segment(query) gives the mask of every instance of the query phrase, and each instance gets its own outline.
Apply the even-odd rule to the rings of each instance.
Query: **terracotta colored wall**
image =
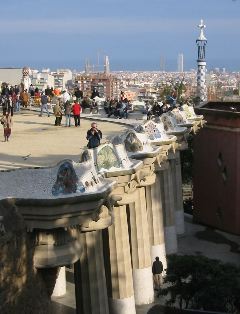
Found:
[[[211,129],[206,127],[199,132],[195,139],[194,150],[194,208],[195,210],[194,217],[196,221],[233,233],[240,234],[240,219],[239,215],[240,201],[240,162],[239,164],[240,152],[239,144],[240,138],[240,133],[225,131],[227,130]],[[226,166],[227,176],[225,183],[221,174]],[[222,165],[219,166],[217,161],[220,151],[222,155]]]

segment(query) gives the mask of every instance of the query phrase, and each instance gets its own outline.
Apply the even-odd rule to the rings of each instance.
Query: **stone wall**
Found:
[[[3,218],[0,230],[0,314],[49,314],[49,308],[50,300],[47,294],[47,290],[42,279],[33,266],[33,257],[34,241],[26,231],[24,221],[14,205],[7,201],[0,201],[0,214]]]

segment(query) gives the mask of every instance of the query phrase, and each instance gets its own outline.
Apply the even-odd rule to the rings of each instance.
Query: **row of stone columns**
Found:
[[[178,151],[176,154],[171,154],[169,159],[163,163],[159,167],[155,167],[156,179],[154,184],[146,186],[139,185],[128,197],[128,204],[113,206],[114,223],[104,230],[81,233],[79,238],[83,251],[81,258],[74,266],[74,270],[76,294],[77,313],[98,314],[136,314],[135,304],[139,305],[153,303],[154,297],[152,270],[152,263],[157,255],[162,262],[165,270],[167,266],[166,254],[177,253],[177,235],[183,232],[183,221],[178,225],[177,223],[183,213],[182,208],[180,159]]]

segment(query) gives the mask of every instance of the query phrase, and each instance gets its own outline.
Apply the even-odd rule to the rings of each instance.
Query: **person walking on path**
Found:
[[[57,103],[53,108],[53,112],[55,116],[55,126],[59,126],[61,125],[62,115],[62,109],[58,101]]]
[[[155,289],[158,290],[161,288],[162,280],[163,265],[161,261],[160,262],[158,255],[155,259],[154,263],[153,261],[152,270],[153,276]]]
[[[65,112],[65,126],[67,127],[71,127],[71,110],[72,112],[71,104],[68,100],[65,105],[64,114]]]
[[[25,108],[27,108],[29,100],[29,96],[27,92],[27,90],[25,90],[20,93],[20,98],[22,102],[22,106]]]
[[[49,99],[47,95],[44,93],[42,93],[41,98],[41,109],[40,116],[44,115],[43,114],[43,110],[45,110],[47,113],[48,117],[50,116],[48,108],[48,103]]]
[[[3,126],[4,134],[5,143],[7,141],[9,141],[9,138],[11,134],[12,120],[12,118],[10,114],[8,113],[10,112],[6,112],[6,114],[2,117],[0,121]]]
[[[13,116],[13,105],[12,98],[9,94],[9,96],[4,96],[2,99],[2,106],[3,114],[4,116],[7,112],[11,113],[11,116]]]
[[[94,121],[91,125],[91,130],[90,128],[87,132],[87,138],[88,142],[87,146],[89,149],[98,147],[102,138],[102,133],[97,127],[97,123],[95,122]]]
[[[81,126],[80,125],[80,119],[81,107],[79,103],[77,101],[76,99],[72,107],[73,117],[74,115],[75,127]]]
[[[19,93],[17,94],[16,95],[15,110],[16,112],[20,112],[20,104],[21,106],[20,94]]]

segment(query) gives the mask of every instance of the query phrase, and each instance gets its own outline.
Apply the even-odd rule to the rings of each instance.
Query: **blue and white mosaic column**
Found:
[[[207,42],[207,40],[204,34],[204,28],[206,27],[203,22],[203,20],[201,20],[200,25],[197,26],[200,28],[200,34],[197,40],[196,41],[198,48],[198,56],[197,63],[198,67],[197,74],[197,95],[199,99],[199,102],[202,103],[207,101],[207,97],[206,76],[206,67],[205,54],[205,50]]]

